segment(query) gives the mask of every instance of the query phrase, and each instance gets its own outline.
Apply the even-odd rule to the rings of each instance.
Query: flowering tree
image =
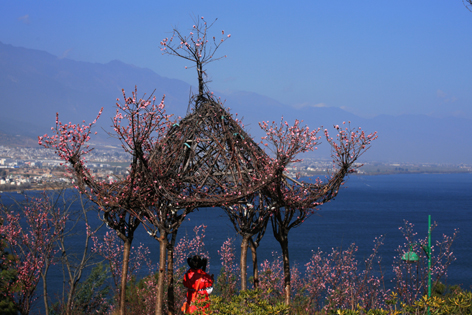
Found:
[[[117,113],[113,120],[113,127],[125,150],[131,154],[132,160],[128,176],[124,179],[100,181],[94,178],[86,167],[84,157],[90,150],[86,143],[90,138],[92,124],[87,125],[63,124],[56,118],[55,135],[39,137],[39,143],[54,148],[59,156],[70,164],[77,183],[77,188],[99,206],[107,225],[114,229],[124,242],[123,265],[120,310],[124,312],[127,264],[134,232],[141,221],[148,232],[160,242],[160,253],[158,294],[156,304],[156,313],[161,315],[164,286],[164,270],[167,260],[169,313],[173,313],[173,249],[178,229],[185,216],[198,206],[212,206],[235,201],[252,193],[270,181],[267,175],[268,162],[264,163],[264,153],[252,140],[227,110],[208,93],[200,94],[192,98],[195,102],[194,111],[180,121],[173,123],[165,113],[163,102],[156,104],[150,98],[137,100],[136,91],[131,98],[124,95],[125,105],[117,104]],[[128,121],[123,127],[122,121]]]
[[[17,271],[15,268],[15,262],[17,258],[8,252],[8,245],[3,234],[0,234],[0,313],[8,315],[18,315],[18,309],[14,302],[12,289],[12,285],[17,279]],[[3,217],[0,222],[0,225],[3,225]],[[0,207],[2,207],[1,203]]]
[[[64,286],[61,299],[55,306],[55,313],[60,310],[61,314],[71,314],[75,305],[73,305],[76,298],[77,288],[82,277],[84,270],[95,264],[92,261],[93,254],[90,252],[89,243],[90,238],[100,229],[102,224],[92,228],[89,224],[88,218],[88,214],[92,209],[85,199],[79,194],[71,194],[65,189],[60,190],[48,191],[48,199],[50,202],[50,209],[54,209],[53,214],[60,215],[66,222],[65,227],[57,237],[55,243],[58,254],[56,260],[62,264],[64,277]],[[72,236],[79,234],[77,227],[83,228],[83,243],[82,252],[71,252],[67,246],[67,239]],[[49,311],[47,304],[47,291],[44,287],[43,292],[43,297],[46,305],[45,309],[46,315]],[[47,283],[46,274],[42,274],[43,288]],[[81,205],[77,211],[74,205]]]
[[[121,283],[123,268],[123,260],[120,253],[123,253],[124,248],[124,244],[117,234],[108,230],[102,238],[95,235],[92,237],[93,243],[92,252],[96,253],[103,257],[108,264],[115,290],[114,295],[116,298],[117,304],[119,307],[121,299],[120,295],[121,289]],[[137,248],[131,247],[130,256],[128,263],[128,272],[126,278],[128,284],[132,277],[144,274],[149,275],[154,268],[149,257],[151,251],[141,243]],[[133,305],[127,305],[127,314],[135,306]]]
[[[251,247],[253,266],[253,272],[254,286],[257,287],[258,281],[257,248],[265,232],[270,217],[275,209],[277,203],[274,199],[269,197],[269,193],[266,187],[231,206],[222,206],[232,222],[235,229],[242,237],[240,262],[241,272],[241,290],[247,289],[246,277],[247,263],[247,251],[249,246]],[[262,142],[265,146],[270,147],[273,151],[275,158],[271,159],[266,156],[266,163],[277,165],[285,165],[297,161],[295,158],[297,154],[313,150],[319,139],[317,135],[318,130],[310,131],[308,127],[300,127],[300,121],[297,120],[293,126],[289,126],[288,122],[283,122],[283,117],[279,127],[274,122],[270,126],[268,121],[260,123],[261,128],[266,132],[267,136],[262,138],[268,142]],[[273,169],[272,178],[280,178],[282,175],[283,168]]]
[[[414,230],[414,224],[405,221],[405,225],[399,228],[405,239],[405,244],[398,247],[398,254],[395,258],[393,269],[395,277],[394,281],[395,285],[394,289],[401,301],[410,306],[422,296],[426,295],[428,280],[428,257],[422,248],[427,248],[428,242],[427,237],[423,238],[418,238],[417,234]],[[447,269],[451,263],[455,260],[452,249],[453,242],[459,232],[455,230],[452,236],[443,235],[442,239],[436,241],[436,244],[431,247],[431,270],[432,288],[436,287],[442,279],[447,278]],[[416,263],[407,263],[401,260],[403,254],[409,250],[411,244],[414,251],[418,254],[420,260]],[[432,230],[438,225],[435,223],[431,227]]]
[[[310,308],[313,312],[322,310],[330,312],[340,309],[354,309],[361,306],[364,310],[385,308],[388,292],[383,286],[383,275],[375,272],[375,264],[380,263],[378,255],[378,250],[382,243],[383,237],[374,239],[374,246],[372,254],[365,259],[365,268],[361,270],[360,262],[356,258],[357,247],[353,243],[345,250],[337,249],[333,249],[331,253],[324,253],[320,250],[314,251],[311,259],[306,265],[305,289],[309,297],[306,308]],[[323,308],[323,301],[327,301]]]
[[[228,238],[223,244],[218,252],[221,261],[221,265],[220,274],[218,277],[216,285],[217,285],[216,289],[220,296],[223,300],[229,302],[233,296],[237,294],[237,284],[239,276],[239,267],[236,262],[235,256],[234,241],[236,241],[232,238]]]
[[[2,208],[2,215],[4,222],[0,227],[0,235],[3,235],[11,253],[16,258],[13,262],[17,272],[15,280],[9,283],[8,293],[9,297],[14,303],[21,314],[29,314],[33,303],[36,299],[35,292],[37,286],[41,278],[43,279],[43,292],[46,314],[48,314],[47,287],[46,276],[50,267],[54,262],[53,258],[58,250],[55,243],[63,232],[65,227],[65,223],[67,218],[63,216],[60,209],[56,209],[52,207],[48,196],[45,194],[38,198],[27,198],[25,204],[20,206],[18,210],[8,209]]]
[[[137,96],[136,88],[131,97],[127,97],[123,89],[124,104],[116,103],[117,109],[116,114],[113,120],[114,135],[121,141],[123,149],[131,155],[131,161],[127,178],[99,180],[94,177],[86,166],[86,154],[92,150],[87,143],[90,139],[92,127],[103,111],[101,109],[96,119],[88,125],[84,124],[61,123],[56,113],[56,127],[52,128],[54,135],[50,136],[46,135],[39,137],[39,144],[49,148],[53,148],[58,156],[70,165],[69,169],[77,183],[76,188],[82,193],[86,194],[99,208],[103,216],[103,221],[115,231],[124,244],[122,272],[120,291],[120,314],[124,314],[125,310],[126,282],[130,252],[135,230],[139,226],[141,218],[141,209],[146,207],[149,200],[149,189],[145,187],[146,181],[142,180],[143,169],[148,168],[146,164],[149,151],[168,128],[170,116],[165,113],[164,106],[164,98],[160,103],[156,103],[156,98],[152,95],[144,99]]]
[[[297,266],[291,266],[291,292],[294,297],[292,301],[292,308],[296,313],[298,308],[304,313],[335,312],[340,309],[352,309],[361,308],[365,310],[384,308],[388,292],[382,286],[383,276],[377,273],[374,268],[379,259],[378,250],[382,243],[382,238],[377,238],[371,255],[364,260],[365,266],[362,270],[361,262],[354,257],[358,247],[353,244],[344,250],[333,248],[331,253],[325,253],[320,250],[314,251],[310,261],[305,264],[306,267],[303,278]],[[261,265],[260,287],[263,298],[274,304],[278,301],[285,299],[283,258],[274,252],[272,261],[265,260]]]
[[[318,178],[315,183],[305,183],[282,174],[266,189],[270,197],[276,204],[276,210],[271,217],[271,222],[275,238],[280,243],[284,263],[285,303],[290,304],[290,269],[288,245],[288,234],[291,229],[300,225],[315,211],[316,207],[334,198],[337,194],[347,174],[355,171],[357,167],[354,163],[368,148],[369,144],[378,137],[375,133],[367,135],[360,129],[356,130],[347,127],[343,128],[336,125],[337,136],[336,140],[329,136],[327,129],[324,130],[325,136],[332,148],[333,166],[338,169],[324,183]],[[293,162],[298,162],[294,157],[297,153],[305,152],[314,148],[320,138],[315,136],[319,129],[310,132],[308,127],[299,128],[299,121],[293,126],[281,123],[277,126],[273,121],[272,125],[262,122],[261,126],[267,134],[265,146],[271,145],[278,159],[289,159]]]

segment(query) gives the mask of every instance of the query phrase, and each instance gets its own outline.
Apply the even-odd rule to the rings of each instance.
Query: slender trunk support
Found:
[[[253,281],[255,290],[257,288],[258,288],[259,281],[258,276],[257,256],[257,249],[256,245],[252,239],[251,237],[249,244],[251,249],[253,266]]]
[[[165,276],[165,270],[167,254],[167,236],[164,231],[159,238],[160,252],[159,261],[158,278],[157,291],[156,304],[156,308],[155,315],[163,315],[164,290]]]
[[[247,288],[247,259],[248,241],[248,237],[244,236],[241,243],[241,256],[240,260],[241,276],[241,290],[246,290]]]
[[[126,289],[128,270],[130,253],[132,241],[128,239],[124,241],[123,259],[122,270],[121,282],[120,291],[120,309],[119,311],[120,315],[125,315],[126,311],[125,309],[126,303]]]
[[[48,301],[47,296],[48,298],[47,285],[46,276],[49,268],[49,264],[47,261],[45,268],[45,270],[41,275],[43,283],[43,295],[45,310],[45,315],[49,315],[49,308]]]
[[[174,285],[173,262],[174,245],[176,237],[176,233],[173,233],[171,242],[167,244],[167,273],[168,287],[167,291],[168,303],[168,315],[174,315],[175,313],[175,306]]]
[[[199,91],[199,95],[202,96],[204,92],[204,88],[203,71],[203,65],[201,62],[197,61],[197,69],[198,75]]]
[[[284,283],[285,299],[285,303],[286,305],[290,305],[291,293],[291,280],[290,267],[289,256],[288,243],[288,239],[286,238],[281,242],[280,242],[282,249],[283,256],[284,272]]]

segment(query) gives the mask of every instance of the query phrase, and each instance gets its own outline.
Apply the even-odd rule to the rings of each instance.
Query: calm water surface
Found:
[[[380,250],[385,270],[391,270],[394,256],[399,245],[404,244],[404,239],[399,230],[405,220],[414,224],[419,238],[426,238],[428,229],[428,214],[438,225],[432,234],[432,244],[441,239],[443,234],[452,235],[457,227],[459,232],[452,248],[457,259],[449,269],[448,284],[462,284],[466,287],[472,286],[472,174],[415,174],[408,175],[351,176],[336,199],[320,207],[319,211],[300,226],[290,231],[289,238],[290,259],[300,266],[308,262],[311,256],[311,251],[319,248],[327,253],[333,248],[346,248],[354,242],[359,248],[357,257],[361,259],[371,254],[374,238],[384,235],[384,244]],[[211,209],[203,209],[190,215],[190,221],[185,223],[181,230],[190,233],[193,226],[203,223],[207,224],[207,243],[212,257],[217,257],[216,251],[227,237],[236,237],[233,227],[222,211]],[[271,258],[273,251],[281,252],[279,244],[275,240],[269,227],[258,251],[260,261]]]

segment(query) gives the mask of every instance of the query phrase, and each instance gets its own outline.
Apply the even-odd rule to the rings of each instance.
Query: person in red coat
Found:
[[[184,276],[183,282],[184,286],[188,289],[187,294],[187,299],[181,309],[186,314],[194,313],[198,308],[201,312],[209,307],[209,303],[205,303],[205,302],[209,300],[209,295],[213,289],[214,275],[210,275],[205,272],[207,263],[207,259],[196,255],[187,259],[188,264],[190,268]],[[198,306],[197,308],[196,302],[206,304],[203,306]]]

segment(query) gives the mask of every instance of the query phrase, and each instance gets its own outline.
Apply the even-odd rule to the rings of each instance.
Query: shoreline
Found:
[[[365,173],[352,173],[348,176],[371,176],[394,175],[438,175],[461,174],[472,174],[472,171],[458,171],[454,172],[389,172],[371,173],[373,172]],[[4,189],[0,185],[0,194],[5,193],[9,193],[14,192],[19,193],[23,193],[27,191],[47,191],[56,190],[75,189],[74,185],[63,185],[53,186],[55,185],[41,187],[40,185],[26,188],[20,187],[15,187],[15,189]],[[330,174],[326,174],[315,173],[313,174],[304,174],[300,177],[314,178],[312,177],[322,177]],[[297,174],[289,173],[290,176],[295,176]]]

